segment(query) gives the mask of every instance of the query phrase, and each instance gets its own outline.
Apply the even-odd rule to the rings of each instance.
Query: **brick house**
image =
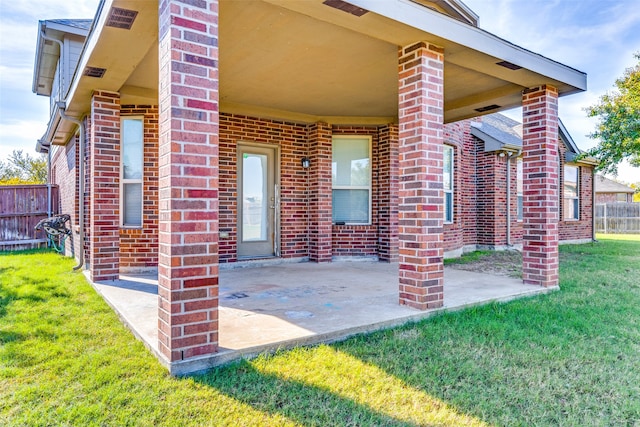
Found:
[[[627,185],[617,182],[600,175],[596,175],[595,182],[595,195],[597,204],[614,203],[632,203],[635,190]]]
[[[51,121],[37,148],[51,155],[51,180],[60,185],[62,211],[72,215],[78,268],[86,268],[92,281],[112,280],[122,272],[158,268],[158,348],[170,364],[217,352],[218,276],[220,264],[268,258],[296,261],[327,262],[353,257],[399,263],[398,302],[423,310],[443,305],[443,257],[480,247],[503,248],[522,245],[524,283],[548,287],[558,286],[558,240],[589,240],[592,235],[592,164],[574,162],[578,151],[556,116],[558,97],[586,90],[586,74],[514,45],[477,27],[478,17],[459,0],[349,0],[260,0],[239,2],[228,0],[169,0],[141,2],[101,0],[94,21],[41,21],[34,75],[34,92],[51,98]],[[523,108],[522,126],[502,116],[479,116],[519,106]]]

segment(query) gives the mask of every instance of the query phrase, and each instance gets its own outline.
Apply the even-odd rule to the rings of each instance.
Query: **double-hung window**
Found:
[[[563,194],[564,198],[563,209],[563,216],[565,220],[579,220],[579,167],[575,166],[565,165],[563,172]]]
[[[121,117],[121,165],[120,196],[121,204],[120,208],[121,212],[121,225],[127,227],[142,227],[142,205],[143,153],[143,117]]]
[[[523,218],[523,161],[521,158],[517,158],[516,163],[517,199],[517,220],[522,222]]]
[[[444,145],[443,160],[443,177],[444,199],[445,204],[444,208],[444,223],[453,223],[454,213],[453,214],[454,208],[453,203],[454,197],[454,150],[452,146]]]
[[[332,140],[332,219],[335,224],[371,224],[371,138],[366,136],[334,136]]]

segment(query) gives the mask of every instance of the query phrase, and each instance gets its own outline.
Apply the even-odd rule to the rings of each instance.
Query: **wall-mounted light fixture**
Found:
[[[309,168],[310,166],[310,159],[307,157],[303,157],[301,160],[301,166],[305,169]]]

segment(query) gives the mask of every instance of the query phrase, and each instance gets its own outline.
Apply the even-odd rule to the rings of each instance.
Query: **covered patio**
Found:
[[[336,339],[358,332],[421,318],[440,310],[558,288],[558,97],[586,90],[586,74],[500,39],[478,27],[476,16],[456,1],[290,0],[168,0],[160,2],[101,0],[64,101],[53,102],[46,143],[63,146],[77,159],[69,165],[62,149],[56,157],[59,179],[78,184],[69,195],[67,206],[75,215],[77,248],[82,248],[78,267],[86,266],[88,278],[174,374],[201,369],[247,354],[295,344]],[[444,125],[518,106],[523,107],[523,278],[519,280],[448,271],[445,276],[443,261],[447,239],[476,247],[469,226],[476,222],[475,213],[461,206],[472,175],[454,162],[465,152],[463,132]],[[226,270],[228,264],[269,257],[282,262],[304,259],[319,263]],[[261,159],[260,192],[244,187],[244,158]],[[249,203],[262,202],[260,238],[244,233]],[[362,153],[339,155],[341,138],[363,137]],[[342,257],[372,257],[391,264],[326,263]],[[334,197],[344,197],[344,212],[359,211],[359,217],[334,218]],[[333,178],[334,163],[351,166],[345,183]],[[153,277],[124,277],[121,272],[158,267]],[[260,242],[260,250],[244,251],[253,241]]]
[[[285,348],[340,340],[355,334],[387,328],[426,318],[443,311],[454,310],[495,301],[507,301],[519,297],[535,295],[557,289],[523,284],[521,279],[482,273],[445,268],[445,295],[443,307],[422,311],[397,303],[397,285],[398,265],[394,263],[368,262],[300,263],[268,263],[244,264],[220,271],[219,306],[219,351],[214,354],[180,362],[166,363],[164,358],[158,357],[175,376],[209,368],[238,359]],[[158,341],[158,285],[156,272],[142,275],[121,275],[118,280],[91,282],[94,288],[116,312],[128,328],[153,352],[159,356]]]

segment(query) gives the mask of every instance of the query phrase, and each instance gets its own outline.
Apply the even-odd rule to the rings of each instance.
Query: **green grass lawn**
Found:
[[[336,344],[297,349],[234,364],[197,376],[173,379],[120,323],[116,316],[80,275],[71,271],[74,261],[41,251],[0,255],[0,426],[62,425],[77,426],[91,425],[144,426],[222,425],[239,426],[272,425],[328,426],[333,425],[381,425],[632,426],[640,426],[640,236],[599,236],[599,243],[561,247],[561,291],[502,304],[493,304],[438,316],[399,328],[361,336]]]

